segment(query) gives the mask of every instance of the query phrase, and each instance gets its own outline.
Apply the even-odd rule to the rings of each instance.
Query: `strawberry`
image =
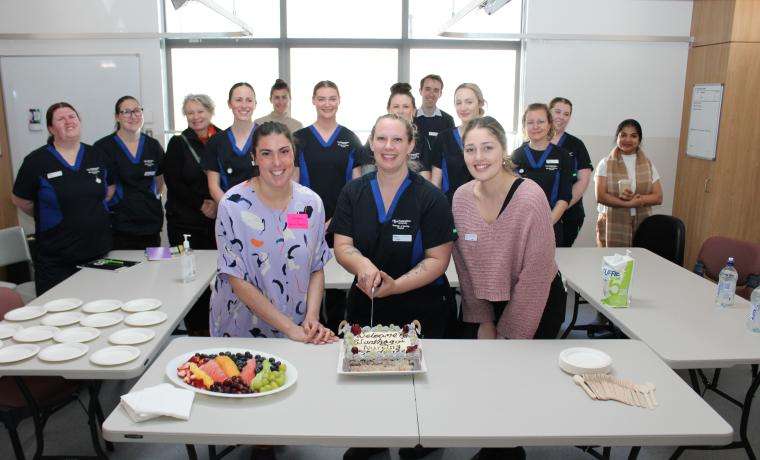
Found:
[[[351,333],[355,336],[356,336],[360,335],[361,331],[361,327],[357,324],[353,324],[351,328]]]

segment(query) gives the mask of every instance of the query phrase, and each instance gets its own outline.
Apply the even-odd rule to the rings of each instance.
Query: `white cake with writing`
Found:
[[[343,351],[344,359],[341,367],[346,372],[412,371],[421,369],[421,351],[418,335],[420,331],[420,324],[416,320],[411,324],[401,327],[394,325],[376,325],[372,327],[367,326],[361,327],[357,324],[351,325],[344,321],[339,327],[339,333],[343,334]]]

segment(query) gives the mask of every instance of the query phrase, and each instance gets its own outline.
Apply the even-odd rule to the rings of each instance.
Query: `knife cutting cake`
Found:
[[[376,325],[372,327],[367,326],[361,327],[357,324],[351,325],[344,320],[339,327],[339,334],[344,334],[342,343],[344,359],[342,364],[343,372],[376,372],[399,371],[413,371],[421,369],[421,351],[419,337],[421,326],[417,320],[409,324],[402,327],[394,325]]]

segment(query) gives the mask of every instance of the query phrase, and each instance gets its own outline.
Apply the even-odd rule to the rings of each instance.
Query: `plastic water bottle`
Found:
[[[729,257],[726,266],[720,271],[715,302],[716,306],[724,308],[733,305],[736,288],[738,274],[734,266],[734,261],[733,257]]]
[[[747,321],[747,327],[750,332],[760,333],[760,286],[753,290],[751,297],[751,304],[749,317]]]

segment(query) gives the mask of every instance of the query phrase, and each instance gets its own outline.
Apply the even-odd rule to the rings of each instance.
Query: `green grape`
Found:
[[[284,385],[285,381],[286,380],[285,375],[280,375],[276,380],[278,387],[280,387]]]

